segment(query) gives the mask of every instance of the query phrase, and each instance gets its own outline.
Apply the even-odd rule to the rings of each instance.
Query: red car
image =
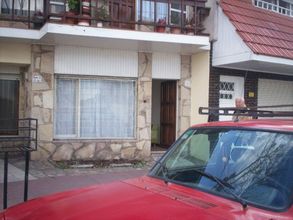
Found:
[[[235,122],[216,122],[203,124],[191,127],[177,140],[166,154],[156,163],[147,176],[104,185],[97,185],[90,187],[56,194],[31,200],[25,203],[9,208],[0,215],[0,219],[11,220],[50,220],[77,220],[84,219],[88,220],[95,219],[108,220],[112,219],[139,220],[168,220],[175,219],[194,220],[240,219],[293,220],[293,120],[282,120],[254,120]]]

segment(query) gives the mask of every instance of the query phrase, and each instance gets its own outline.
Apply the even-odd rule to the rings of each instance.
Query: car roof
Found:
[[[224,121],[210,122],[196,125],[192,126],[192,128],[205,127],[231,127],[244,128],[248,128],[266,130],[278,131],[293,132],[293,120],[289,119],[259,119],[255,120],[242,120],[237,122],[231,121]]]

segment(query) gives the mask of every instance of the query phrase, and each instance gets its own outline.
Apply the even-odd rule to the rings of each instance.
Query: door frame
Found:
[[[19,110],[20,100],[20,75],[18,74],[4,74],[0,73],[0,80],[15,81],[17,82],[16,94],[15,101],[16,99],[15,109],[16,107],[15,115],[15,119],[18,120],[19,118],[19,114],[20,114]],[[1,132],[0,130],[0,135],[15,135],[17,134],[17,130],[16,132]]]
[[[244,98],[245,93],[244,95],[245,90],[244,85],[245,87],[245,79],[243,76],[225,75],[220,75],[219,82],[219,107],[235,107],[235,98]],[[226,90],[221,90],[222,84],[221,86],[221,82],[232,82],[233,84],[233,93],[228,90],[224,91]],[[219,116],[219,121],[228,120],[232,120],[232,116]],[[228,104],[221,102],[221,99],[224,100],[224,98],[221,98],[221,95],[225,96],[227,100],[231,98],[231,102]]]

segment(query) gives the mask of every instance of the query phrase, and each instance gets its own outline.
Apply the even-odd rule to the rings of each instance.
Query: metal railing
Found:
[[[39,29],[47,22],[51,22],[64,23],[96,27],[101,27],[136,30],[146,31],[165,32],[180,34],[199,34],[204,30],[202,22],[208,11],[205,7],[206,0],[140,0],[136,1],[132,0],[81,0],[75,5],[70,4],[65,0],[46,0],[42,1],[30,0],[27,1],[23,0],[0,0],[2,2],[1,7],[0,20],[12,21],[17,22],[21,22],[29,28]]]
[[[0,130],[0,154],[4,156],[4,170],[3,193],[3,208],[6,209],[7,207],[7,194],[8,194],[7,190],[8,182],[8,165],[9,153],[21,152],[25,154],[25,164],[24,187],[24,201],[26,201],[28,197],[28,186],[29,168],[30,152],[37,150],[38,123],[38,119],[28,118],[23,119],[13,120],[1,119],[0,122],[1,125]],[[6,124],[8,126],[2,126]]]

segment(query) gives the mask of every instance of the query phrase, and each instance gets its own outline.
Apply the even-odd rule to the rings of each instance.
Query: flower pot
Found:
[[[71,18],[76,15],[73,11],[68,11],[67,13],[66,11],[65,23],[70,24],[76,24],[77,23],[77,19],[75,18]],[[71,17],[66,17],[69,16]]]
[[[99,21],[97,23],[97,27],[103,27],[103,22]]]
[[[179,27],[171,27],[170,31],[172,32],[170,33],[177,34],[181,34],[181,28]]]
[[[166,26],[156,26],[156,32],[164,33],[166,29]]]
[[[194,29],[191,25],[187,25],[186,27],[185,25],[185,33],[188,35],[194,35]]]
[[[78,24],[78,25],[85,26],[89,26],[90,24],[90,19],[89,21],[90,16],[88,15],[82,15],[82,18],[79,19]]]

